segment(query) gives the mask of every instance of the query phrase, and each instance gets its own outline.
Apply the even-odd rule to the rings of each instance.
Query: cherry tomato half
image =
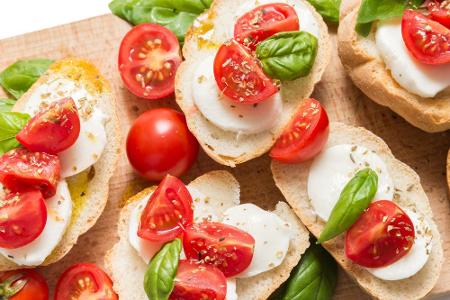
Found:
[[[54,299],[57,300],[66,300],[70,299],[75,300],[83,300],[87,299],[92,300],[118,300],[117,294],[113,291],[111,278],[109,278],[107,274],[94,264],[86,263],[80,263],[72,266],[63,273],[59,279],[57,284]]]
[[[278,92],[278,88],[272,80],[265,75],[260,65],[247,49],[234,40],[231,40],[221,46],[215,58],[214,65],[214,76],[220,90],[233,101],[239,103],[258,103],[265,100],[271,96]]]
[[[329,132],[329,120],[326,111],[316,99],[308,99],[301,107],[291,123],[277,141],[269,155],[274,159],[286,163],[300,163],[315,157],[323,148],[328,140]]]
[[[402,21],[402,35],[406,46],[409,51],[416,59],[425,64],[443,64],[450,63],[450,29],[439,23],[428,18],[428,17],[417,11],[411,10],[405,10]]]
[[[180,46],[176,36],[171,31],[160,25],[156,24],[145,23],[134,27],[128,32],[122,41],[119,52],[119,70],[123,81],[127,88],[134,94],[139,97],[147,99],[158,99],[166,97],[174,93],[174,83],[176,71],[182,60],[180,54]]]
[[[23,148],[19,148],[9,151],[0,157],[0,181],[5,187],[11,191],[16,192],[29,189],[37,189],[41,190],[44,197],[49,198],[55,195],[58,181],[60,177],[60,162],[57,156],[41,152],[32,152]]]
[[[346,242],[345,251],[348,258],[359,265],[370,268],[374,268],[386,266],[395,262],[407,254],[411,248],[414,242],[415,234],[414,226],[408,215],[392,201],[382,200],[380,201],[372,202],[367,209],[346,233]]]
[[[183,240],[183,248],[188,259],[198,260],[203,263],[213,265],[222,271],[226,277],[232,277],[244,271],[250,264],[253,257],[255,242],[254,238],[249,234],[235,227],[221,223],[211,222],[203,222],[199,224],[194,224],[186,228]]]
[[[447,27],[448,28],[450,28],[450,1],[448,0],[432,0],[428,1],[427,6],[429,12],[432,19]]]
[[[41,111],[29,121],[27,125],[20,131],[16,137],[19,142],[28,149],[35,152],[45,152],[51,154],[56,154],[68,148],[74,144],[78,138],[80,131],[80,121],[75,103],[72,98],[67,98],[51,103],[48,107]]]
[[[234,33],[234,37],[238,42],[251,49],[254,50],[257,44],[277,33],[289,31],[298,31],[300,28],[298,15],[293,7],[284,3],[271,3],[269,4],[259,6],[240,17],[235,24]]]
[[[184,260],[180,260],[178,268],[174,288],[169,298],[171,300],[224,300],[226,295],[227,287],[227,283],[226,278],[220,270],[210,265],[204,265]]]
[[[132,166],[143,176],[152,181],[160,181],[168,174],[178,177],[185,173],[192,165],[197,157],[199,146],[197,141],[188,129],[184,115],[172,109],[166,108],[160,108],[147,111],[137,118],[129,131],[126,145],[128,158]]]
[[[0,299],[17,300],[48,300],[49,296],[49,289],[45,278],[38,272],[32,269],[24,269],[22,270],[17,270],[0,273]]]
[[[193,222],[193,217],[192,200],[191,195],[182,181],[175,177],[167,175],[155,191],[151,196],[141,216],[138,231],[138,236],[144,239],[161,243],[169,241],[181,235],[183,230]]]
[[[32,190],[19,193],[11,193],[7,194],[0,207],[0,235],[0,247],[10,249],[18,248],[26,245],[35,240],[42,232],[46,224],[47,218],[47,210],[44,198],[39,190]]]

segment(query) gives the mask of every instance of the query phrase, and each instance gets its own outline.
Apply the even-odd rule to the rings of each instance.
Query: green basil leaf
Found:
[[[307,76],[310,72],[314,64],[317,53],[318,43],[317,38],[308,32],[301,31],[299,32],[285,32],[279,33],[263,41],[257,46],[256,55],[261,62],[264,72],[273,79],[286,80],[293,80],[302,77]]]
[[[312,244],[310,248],[308,248],[297,266],[292,271],[290,277],[269,299],[276,300],[326,300],[331,299],[335,289],[337,280],[337,264],[331,255],[319,245]]]
[[[177,37],[180,42],[184,42],[184,37],[188,29],[197,17],[197,16],[210,7],[212,0],[113,0],[109,5],[109,7],[114,14],[126,20],[134,25],[137,25],[143,23],[155,23],[164,26],[173,32]]]
[[[334,23],[338,23],[339,21],[339,17],[341,0],[309,0],[307,1],[315,7],[315,8],[322,16],[326,21]]]
[[[356,173],[356,174],[347,184],[342,191],[338,200],[331,213],[328,221],[318,240],[318,244],[331,239],[344,232],[351,227],[369,205],[377,192],[378,184],[378,176],[372,169],[366,168]]]
[[[0,155],[1,155],[8,151],[19,147],[20,143],[17,141],[15,137],[20,130],[26,125],[30,118],[29,114],[25,114],[16,112],[0,112]]]
[[[0,112],[7,112],[11,111],[13,106],[15,105],[16,101],[17,100],[7,99],[0,99]]]
[[[31,60],[20,60],[10,66],[0,73],[0,85],[10,94],[17,99],[21,97],[39,78],[48,68],[53,61],[46,59],[33,59]]]
[[[420,6],[425,0],[363,0],[358,13],[357,22],[355,30],[362,36],[366,36],[370,33],[373,22],[379,20],[384,20],[403,16],[403,11],[407,8],[416,8]]]
[[[174,284],[174,279],[176,275],[180,257],[181,247],[181,243],[180,239],[176,239],[168,243],[153,257],[149,264],[144,279],[144,288],[149,300],[167,300],[172,292]]]

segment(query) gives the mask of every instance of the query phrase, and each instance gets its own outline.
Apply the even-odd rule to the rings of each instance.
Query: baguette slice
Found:
[[[353,263],[346,258],[344,250],[344,234],[323,244],[347,273],[367,292],[377,299],[419,299],[427,295],[436,283],[439,277],[443,262],[443,253],[441,237],[434,219],[428,199],[421,185],[419,176],[408,166],[395,158],[384,141],[364,128],[350,126],[340,123],[331,123],[330,128],[330,136],[326,147],[342,144],[353,144],[363,146],[376,152],[386,164],[396,189],[393,201],[404,207],[416,210],[419,217],[424,217],[428,222],[433,235],[432,252],[424,268],[411,278],[397,281],[386,281],[376,278],[363,268]],[[310,204],[307,188],[307,183],[311,161],[296,165],[287,165],[272,161],[272,170],[275,183],[306,227],[318,238],[323,229],[325,224],[315,213]]]
[[[279,121],[273,129],[257,134],[244,135],[229,131],[225,131],[216,126],[203,116],[196,106],[192,97],[191,84],[198,64],[208,55],[214,54],[223,43],[232,37],[232,29],[236,20],[235,11],[243,5],[251,3],[257,7],[258,0],[218,0],[213,3],[210,10],[201,15],[187,33],[183,50],[185,60],[178,69],[175,84],[176,100],[186,116],[189,129],[194,134],[205,151],[211,158],[221,164],[233,167],[239,164],[260,156],[270,149],[294,115],[303,101],[310,97],[316,83],[320,81],[323,73],[331,57],[331,47],[327,27],[322,18],[306,0],[298,0],[306,9],[310,10],[320,27],[320,35],[318,52],[313,69],[308,76],[292,81],[283,83],[281,90],[283,101],[283,111]]]
[[[89,172],[89,178],[85,180],[88,176],[85,172],[66,179],[72,189],[79,197],[74,204],[71,221],[61,241],[42,265],[46,266],[56,262],[63,258],[77,242],[78,237],[90,229],[100,216],[107,202],[109,191],[109,181],[115,170],[121,151],[121,135],[118,117],[116,111],[116,100],[110,88],[109,84],[103,77],[94,65],[82,59],[66,59],[53,63],[47,72],[32,86],[30,90],[19,99],[12,110],[20,112],[36,89],[42,84],[58,78],[66,78],[77,81],[93,94],[98,96],[98,103],[108,119],[105,126],[108,141],[101,156]],[[0,271],[11,270],[22,267],[0,256]],[[71,95],[61,95],[62,98]]]
[[[122,300],[148,300],[142,284],[147,266],[128,242],[128,225],[130,214],[139,200],[153,192],[156,187],[144,190],[130,199],[121,212],[118,226],[119,242],[106,254],[105,264],[114,283],[114,289]],[[291,242],[287,256],[280,266],[272,270],[247,279],[237,279],[237,292],[239,299],[267,299],[289,276],[292,269],[296,266],[305,250],[309,247],[309,233],[300,222],[297,217],[287,204],[279,201],[274,211],[279,217],[290,223],[296,233],[294,238]],[[224,212],[227,208],[240,204],[240,186],[236,179],[229,173],[225,171],[213,171],[199,177],[190,183],[188,187],[193,187],[212,200],[208,202],[215,207],[216,211]]]
[[[373,31],[366,39],[356,33],[355,27],[361,0],[342,0],[341,9],[340,23],[338,31],[338,49],[341,60],[346,70],[356,86],[364,92],[367,96],[380,105],[388,107],[401,116],[413,125],[427,132],[440,132],[450,129],[450,88],[446,89],[433,98],[424,98],[409,92],[402,87],[396,82],[387,68],[383,60],[379,55],[376,46]]]

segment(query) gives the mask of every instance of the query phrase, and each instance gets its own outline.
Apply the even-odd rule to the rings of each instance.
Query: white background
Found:
[[[111,0],[0,0],[0,39],[43,29],[84,19],[95,16],[109,13],[108,4]]]

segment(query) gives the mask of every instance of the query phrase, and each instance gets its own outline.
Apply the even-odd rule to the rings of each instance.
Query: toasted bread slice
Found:
[[[354,127],[339,123],[332,123],[330,127],[330,136],[326,147],[342,144],[353,144],[363,146],[377,153],[385,163],[391,176],[396,190],[393,201],[406,208],[416,210],[419,217],[424,217],[429,224],[433,235],[432,251],[428,261],[422,270],[412,277],[407,279],[396,281],[385,281],[375,277],[363,268],[353,263],[345,257],[344,246],[344,234],[323,244],[341,266],[359,285],[376,299],[419,299],[427,295],[436,283],[439,277],[443,262],[443,253],[441,237],[434,219],[428,199],[421,185],[419,176],[411,168],[395,158],[384,141],[372,133],[363,128]],[[318,238],[323,229],[325,224],[315,213],[310,204],[307,188],[307,183],[311,161],[295,165],[287,165],[272,161],[272,171],[276,184],[305,226]]]
[[[114,282],[114,289],[122,300],[147,300],[143,285],[144,276],[147,266],[128,242],[128,224],[131,211],[137,205],[136,201],[153,192],[155,188],[147,188],[129,200],[129,204],[122,209],[120,216],[118,230],[120,240],[108,253],[105,260],[105,265]],[[247,279],[237,279],[237,292],[239,299],[267,299],[289,276],[291,271],[299,261],[301,256],[309,246],[309,233],[300,222],[294,213],[286,203],[279,201],[274,212],[281,218],[290,223],[296,233],[294,238],[291,242],[287,256],[280,266],[272,270]],[[212,171],[192,181],[189,186],[195,188],[210,199],[209,203],[215,206],[217,212],[223,212],[228,208],[240,204],[240,185],[231,174],[225,171]]]
[[[446,89],[433,98],[424,98],[409,92],[402,87],[396,82],[387,68],[383,60],[379,55],[375,43],[374,35],[372,32],[366,39],[356,33],[355,27],[361,0],[343,0],[341,7],[340,25],[338,31],[338,47],[339,55],[344,66],[349,75],[357,87],[361,89],[365,94],[378,104],[388,107],[401,116],[414,126],[428,132],[440,132],[450,129],[450,88]]]
[[[116,100],[107,81],[102,76],[95,66],[88,62],[80,59],[66,59],[53,63],[47,72],[33,85],[31,89],[18,100],[13,110],[18,111],[22,110],[30,97],[39,86],[58,78],[65,78],[76,81],[87,89],[93,95],[98,95],[98,103],[108,119],[105,126],[108,142],[98,161],[88,170],[72,177],[66,178],[72,195],[73,209],[71,222],[59,244],[47,258],[42,265],[48,265],[56,262],[63,258],[77,242],[78,237],[91,228],[100,216],[107,202],[109,191],[109,181],[115,169],[121,152],[121,133],[118,118],[116,112]],[[0,255],[0,271],[23,268]],[[63,98],[71,95],[59,95]]]
[[[310,10],[320,27],[319,48],[313,69],[308,76],[289,82],[283,82],[281,90],[283,101],[283,112],[275,127],[262,133],[245,135],[223,130],[213,124],[201,114],[194,102],[192,95],[191,85],[197,65],[208,55],[214,54],[223,43],[232,37],[230,30],[239,16],[235,16],[236,9],[251,2],[257,6],[258,0],[219,0],[214,2],[209,11],[200,16],[188,32],[183,49],[185,60],[177,71],[175,86],[176,100],[186,116],[189,129],[197,138],[200,144],[208,155],[217,162],[231,167],[262,155],[270,149],[294,115],[303,101],[310,97],[316,83],[320,81],[323,73],[330,59],[331,49],[327,27],[322,18],[306,0],[298,0],[306,9]]]

